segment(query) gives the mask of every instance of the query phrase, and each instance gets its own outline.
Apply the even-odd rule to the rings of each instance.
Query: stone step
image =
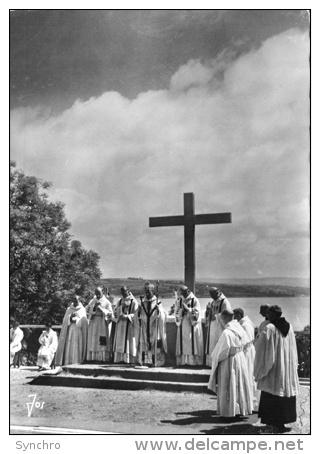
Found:
[[[47,386],[58,386],[111,389],[126,390],[145,390],[150,389],[175,392],[212,393],[207,387],[210,370],[202,367],[159,367],[141,368],[127,365],[103,364],[76,364],[41,373],[32,382],[31,384]],[[310,386],[310,379],[306,378],[299,378],[300,385],[306,386]]]
[[[106,389],[127,390],[158,390],[172,392],[185,392],[213,394],[212,392],[208,390],[206,383],[196,383],[180,382],[137,379],[133,379],[111,376],[96,377],[92,376],[88,377],[80,376],[63,372],[58,375],[40,375],[31,382],[32,385],[53,386],[73,387]]]
[[[117,377],[125,379],[159,381],[185,383],[200,383],[207,384],[209,380],[209,376],[210,370],[201,368],[184,367],[180,368],[176,367],[158,367],[142,368],[125,365],[98,365],[79,364],[75,365],[62,366],[63,371],[69,374],[78,375],[97,377]]]

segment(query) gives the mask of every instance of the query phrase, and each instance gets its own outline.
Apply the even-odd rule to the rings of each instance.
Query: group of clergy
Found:
[[[139,303],[126,286],[121,288],[121,297],[114,306],[101,286],[96,288],[94,297],[85,308],[75,293],[72,303],[68,308],[64,317],[55,358],[56,365],[63,365],[87,362],[103,362],[124,363],[143,366],[164,366],[167,350],[166,319],[167,315],[157,295],[153,284],[146,282],[144,288],[145,295],[140,297]],[[200,302],[186,286],[182,286],[176,293],[174,316],[177,327],[176,350],[176,365],[181,366],[202,366],[205,362],[210,366],[213,347],[223,329],[221,325],[215,326],[214,313],[226,307],[231,307],[229,303],[218,290],[219,297],[207,306],[206,315],[209,327],[206,345],[206,357],[204,350]]]
[[[166,331],[166,314],[160,302],[154,292],[154,286],[148,282],[145,286],[145,296],[138,302],[127,287],[121,287],[121,297],[114,306],[106,295],[102,287],[96,287],[94,297],[85,308],[81,302],[79,296],[75,295],[72,303],[68,308],[63,320],[55,361],[56,365],[65,365],[85,362],[124,363],[138,365],[151,365],[162,366],[165,362],[165,354],[167,350]]]
[[[217,414],[223,417],[247,416],[257,409],[262,424],[267,424],[266,433],[282,433],[288,430],[284,424],[296,422],[296,397],[299,393],[298,364],[298,357],[295,336],[292,325],[283,317],[281,308],[276,305],[264,305],[260,307],[260,314],[266,319],[260,324],[257,334],[251,321],[241,308],[231,309],[230,303],[218,289],[212,289],[213,302],[207,308],[207,312],[211,312],[211,316],[206,317],[208,325],[207,348],[207,364],[211,365],[210,377],[208,387],[217,394]]]
[[[278,432],[286,431],[284,424],[296,421],[296,397],[299,391],[297,349],[293,328],[285,319],[279,306],[260,306],[260,313],[264,318],[256,334],[254,325],[241,308],[232,309],[230,302],[218,288],[213,287],[208,290],[213,300],[207,304],[205,313],[206,335],[205,346],[203,338],[200,303],[194,294],[184,285],[175,293],[174,318],[177,326],[176,349],[176,365],[199,366],[205,365],[211,368],[208,386],[217,396],[217,413],[222,417],[246,416],[257,410],[262,423],[276,427]],[[104,362],[125,363],[138,366],[164,366],[167,349],[166,324],[166,313],[152,283],[146,282],[144,289],[145,293],[138,302],[127,287],[121,287],[121,297],[114,306],[104,292],[103,287],[96,287],[94,297],[85,308],[76,293],[64,316],[59,341],[56,334],[49,323],[39,339],[41,345],[38,356],[38,363],[40,370],[48,369],[55,353],[55,364],[59,366],[87,362]]]

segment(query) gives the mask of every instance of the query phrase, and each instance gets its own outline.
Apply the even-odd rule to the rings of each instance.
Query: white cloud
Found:
[[[197,226],[197,274],[201,276],[256,276],[258,263],[264,275],[307,275],[308,258],[307,243],[299,251],[300,266],[291,267],[296,255],[295,236],[306,234],[308,227],[308,209],[306,203],[309,193],[308,169],[309,123],[309,42],[307,34],[292,30],[267,40],[261,47],[235,59],[228,49],[213,61],[190,60],[173,75],[169,90],[143,92],[131,102],[116,92],[109,92],[85,102],[79,100],[69,109],[57,116],[34,109],[15,109],[11,117],[11,155],[25,171],[54,182],[52,196],[66,202],[66,212],[75,235],[86,247],[95,249],[102,257],[101,263],[106,275],[117,276],[136,275],[148,277],[157,276],[169,277],[183,274],[183,228],[148,229],[148,216],[183,214],[183,192],[195,192],[197,213],[232,211],[233,224],[228,226]]]

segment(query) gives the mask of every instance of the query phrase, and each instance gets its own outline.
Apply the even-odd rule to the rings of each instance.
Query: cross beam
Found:
[[[214,224],[231,223],[231,213],[205,214],[194,214],[194,193],[184,193],[184,215],[180,216],[153,217],[149,218],[149,227],[183,226],[184,226],[184,238],[185,260],[185,284],[194,294],[195,288],[195,225],[206,224]]]

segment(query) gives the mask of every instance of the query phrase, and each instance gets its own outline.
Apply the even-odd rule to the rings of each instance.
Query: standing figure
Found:
[[[205,349],[206,357],[206,365],[211,367],[212,363],[212,359],[211,355],[215,347],[224,328],[222,324],[220,315],[223,310],[232,310],[231,305],[229,301],[219,289],[215,287],[209,288],[209,293],[213,300],[207,304],[205,315],[207,332],[206,339],[206,345]]]
[[[64,316],[56,353],[55,362],[57,366],[72,364],[76,364],[84,362],[86,355],[88,324],[85,308],[82,304],[78,295],[74,295],[70,306],[68,307]]]
[[[147,366],[163,366],[165,363],[165,354],[167,351],[166,326],[166,315],[161,302],[154,293],[154,285],[148,282],[147,281],[144,287],[145,291],[145,298],[141,297],[140,296],[141,302],[136,313],[136,332],[138,357],[137,358],[139,364]]]
[[[233,312],[225,309],[221,314],[221,318],[224,325],[224,329],[212,354],[212,365],[208,387],[210,389],[217,394],[217,414],[223,417],[234,417],[238,415],[243,416],[252,414],[252,395],[249,383],[247,367],[246,361],[243,350],[244,346],[247,342],[247,335],[237,320],[233,320]]]
[[[187,365],[194,366],[203,365],[204,360],[203,337],[200,306],[200,302],[190,290],[185,286],[181,286],[178,292],[179,296],[175,304],[175,319],[177,327],[176,356],[176,361],[177,365]]]
[[[88,332],[87,361],[111,362],[112,358],[111,327],[111,321],[113,314],[111,302],[105,297],[102,286],[100,286],[95,289],[95,296],[88,305],[87,310],[88,321],[89,325]]]
[[[45,329],[42,333],[39,338],[39,342],[41,345],[38,352],[37,365],[39,366],[39,370],[46,370],[50,369],[51,364],[53,360],[58,344],[57,333],[52,330],[52,322],[46,322]]]
[[[20,364],[20,353],[19,353],[22,348],[22,344],[21,342],[24,336],[24,332],[20,329],[18,321],[13,321],[12,323],[12,327],[10,330],[10,367],[11,365],[15,368],[19,368]]]
[[[296,343],[294,332],[291,324],[286,321],[279,306],[274,305],[269,307],[268,312],[269,323],[265,328],[256,341],[256,354],[254,368],[254,374],[258,389],[261,390],[261,394],[258,415],[261,419],[261,423],[274,427],[276,432],[281,433],[287,430],[284,424],[296,422],[296,397],[299,393],[298,364],[298,359]]]
[[[113,320],[116,322],[114,340],[114,362],[119,363],[121,362],[134,364],[137,359],[137,353],[135,331],[135,314],[138,308],[138,303],[126,286],[120,288],[122,296],[116,305],[114,312]]]
[[[244,352],[247,364],[248,372],[248,376],[251,392],[252,390],[253,409],[257,411],[260,392],[258,392],[256,384],[253,373],[254,363],[256,353],[254,344],[255,340],[255,328],[253,323],[246,314],[245,316],[242,308],[236,308],[232,311],[234,312],[234,317],[240,324],[246,333],[248,338],[248,342],[244,347]]]
[[[109,312],[107,315],[107,321],[111,320],[110,321],[110,328],[109,326],[110,334],[110,343],[112,348],[111,353],[111,362],[114,362],[114,343],[116,328],[117,323],[117,319],[114,317],[117,304],[117,301],[115,304],[115,296],[111,295],[108,293],[107,297],[111,304],[112,312],[112,316]]]
[[[261,305],[260,308],[260,313],[265,319],[261,323],[258,328],[258,331],[257,336],[258,336],[263,332],[265,327],[270,323],[268,319],[268,310],[270,306],[271,305],[267,304],[265,305]]]

